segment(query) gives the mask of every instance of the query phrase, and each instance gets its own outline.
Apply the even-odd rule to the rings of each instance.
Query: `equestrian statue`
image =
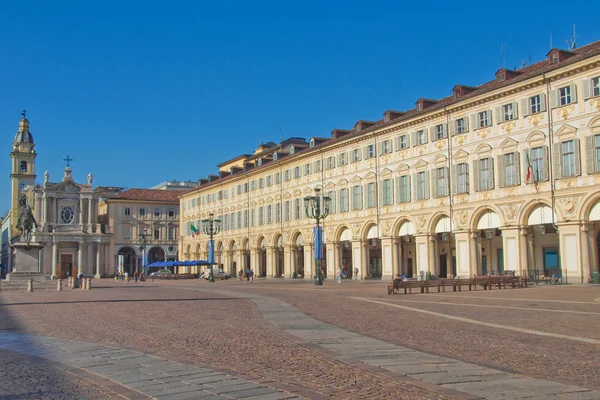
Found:
[[[31,207],[27,203],[27,198],[25,193],[20,195],[19,204],[19,214],[16,227],[19,231],[21,235],[22,240],[29,244],[31,240],[31,235],[35,226],[36,230],[38,226],[33,214]]]

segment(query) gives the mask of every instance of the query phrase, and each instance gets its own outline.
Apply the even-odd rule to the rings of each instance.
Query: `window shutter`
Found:
[[[474,165],[474,191],[479,191],[480,184],[479,180],[480,176],[480,168],[481,168],[480,164],[480,160],[475,160]]]
[[[445,174],[446,184],[444,188],[444,196],[448,196],[450,188],[449,187],[450,182],[449,169],[448,167],[444,167]]]
[[[464,131],[467,132],[469,131],[469,119],[467,117],[463,117],[462,119],[463,121]]]
[[[561,158],[560,143],[555,143],[554,146],[554,178],[558,178],[557,179],[562,177],[562,167]]]
[[[413,188],[413,197],[415,200],[419,200],[418,193],[418,173],[414,173],[413,176],[413,180],[415,183],[415,184]]]
[[[368,159],[369,155],[368,150],[368,146],[365,146],[363,149],[363,155],[365,160]]]
[[[548,146],[543,146],[542,151],[543,160],[542,161],[542,170],[541,172],[542,176],[538,178],[543,181],[547,181],[549,178],[549,150]]]
[[[411,135],[412,141],[412,145],[415,146],[418,144],[417,139],[417,133],[415,132],[411,132],[410,137]]]
[[[360,191],[358,201],[359,208],[357,209],[361,209],[366,208],[366,202],[365,200],[367,196],[368,192],[368,191],[365,190],[367,185],[366,183],[363,190],[363,186],[358,186],[360,187]]]
[[[496,119],[498,123],[504,122],[502,108],[502,106],[498,106],[500,107],[496,107]]]
[[[457,193],[457,186],[458,188],[457,181],[457,166],[455,165],[453,166],[452,167],[452,176],[451,180],[452,192],[453,194]]]
[[[385,204],[384,199],[385,190],[385,186],[384,184],[385,180],[383,181],[379,181],[378,192],[379,203],[377,204],[380,206],[384,204]]]
[[[581,176],[581,160],[580,143],[580,139],[577,138],[572,140],[574,140],[574,152],[575,172],[575,176]]]
[[[477,113],[473,114],[471,116],[472,127],[474,131],[475,130],[479,128],[479,126],[477,118]]]
[[[435,128],[436,127],[431,127],[430,129],[429,127],[429,131],[430,141],[432,142],[436,139]]]
[[[358,148],[357,151],[358,149],[357,154],[358,161],[361,161],[362,160],[362,156]]]
[[[390,191],[390,199],[389,204],[394,204],[394,181],[391,177],[389,180],[390,188],[389,193]]]
[[[571,98],[571,102],[574,103],[578,102],[577,101],[577,85],[574,83],[570,85]]]
[[[540,111],[542,112],[546,111],[547,107],[547,100],[545,92],[540,95],[541,103],[541,107]]]
[[[406,142],[407,148],[410,148],[411,144],[411,136],[408,134],[403,135],[406,136]]]
[[[425,199],[429,199],[430,197],[430,180],[429,171],[425,171]]]
[[[448,123],[443,123],[442,125],[443,133],[443,137],[446,138],[448,134]]]
[[[427,143],[428,143],[428,138],[427,131],[426,129],[422,132],[424,132],[424,144]]]
[[[586,171],[588,175],[592,174],[596,172],[595,169],[596,161],[594,155],[594,136],[588,136],[585,138],[586,142]]]
[[[431,172],[431,174],[432,180],[431,178],[432,183],[431,192],[432,198],[434,198],[438,196],[437,189],[438,178],[437,173],[437,169],[434,168]]]
[[[582,81],[583,87],[583,99],[589,99],[591,96],[591,80],[587,79],[586,79]]]
[[[401,142],[400,140],[401,136],[397,136],[395,139],[395,145],[396,151],[400,149],[401,148],[400,144]]]
[[[488,119],[488,126],[492,126],[493,125],[492,112],[493,111],[489,110],[487,111]]]
[[[354,187],[351,187],[349,190],[348,194],[349,200],[349,206],[350,210],[355,210],[356,208],[354,191]]]
[[[490,188],[493,189],[495,188],[495,173],[493,159],[492,157],[489,157],[490,173],[490,181],[491,183]]]
[[[344,190],[345,189],[340,189],[338,192],[338,196],[339,202],[338,206],[339,212],[344,212],[345,210],[344,205],[342,203],[343,196],[342,195],[342,190]]]
[[[498,186],[501,188],[505,187],[505,165],[504,161],[505,155],[501,153],[498,157],[499,172],[498,173],[499,178],[498,181]],[[493,184],[492,187],[493,189]]]
[[[411,197],[411,176],[409,175],[407,175],[407,182],[408,180],[407,189],[407,201],[410,202],[412,198]]]
[[[395,184],[395,203],[400,203],[401,196],[400,185],[400,177],[396,177],[394,178]]]
[[[512,103],[513,113],[513,119],[517,119],[518,117],[518,102],[514,102]]]
[[[519,152],[515,152],[515,181],[517,186],[521,184],[521,178],[520,160],[520,156]]]
[[[557,107],[558,105],[558,94],[557,90],[552,90],[550,93],[550,106],[552,109]]]
[[[469,193],[470,191],[470,184],[469,180],[470,180],[469,168],[470,168],[468,163],[465,163],[466,179],[466,193]]]
[[[379,142],[377,146],[377,154],[375,155],[379,155],[383,154],[383,142]]]
[[[523,99],[521,99],[521,111],[523,115],[523,117],[529,115],[529,99],[527,98]]]

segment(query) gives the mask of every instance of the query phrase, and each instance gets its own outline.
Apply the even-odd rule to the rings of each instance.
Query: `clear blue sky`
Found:
[[[252,152],[260,141],[278,141],[280,126],[285,136],[328,136],[333,128],[351,128],[358,119],[378,120],[386,109],[402,110],[412,108],[418,97],[440,98],[449,95],[454,84],[478,85],[492,79],[499,66],[516,67],[524,60],[540,61],[549,50],[551,33],[555,47],[564,47],[576,23],[579,46],[600,39],[600,3],[571,1],[568,8],[556,2],[506,2],[501,5],[477,2],[410,2],[410,7],[398,2],[230,2],[112,2],[32,2],[4,1],[0,10],[0,129],[4,153],[0,213],[10,208],[10,151],[22,108],[27,109],[36,145],[38,183],[43,181],[43,171],[49,170],[52,182],[62,178],[65,155],[71,155],[74,178],[83,183],[91,170],[98,186],[149,187],[165,180],[195,180],[217,171],[216,164],[240,154]]]

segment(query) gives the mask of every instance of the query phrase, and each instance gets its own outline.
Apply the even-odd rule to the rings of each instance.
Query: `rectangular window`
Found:
[[[145,216],[146,214],[146,209],[144,208],[140,208],[139,211],[139,215],[141,216]]]
[[[301,199],[295,199],[294,202],[294,219],[300,219],[302,214],[301,213]]]
[[[284,221],[289,221],[290,219],[290,201],[285,201],[284,206]]]
[[[465,123],[466,119],[462,118],[455,121],[455,129],[456,134],[461,134],[467,132],[466,125]]]
[[[310,175],[311,173],[311,165],[312,164],[309,163],[305,164],[304,169],[304,175]]]
[[[339,206],[340,212],[345,212],[349,211],[349,189],[345,188],[340,190],[340,197]]]
[[[175,232],[174,234],[175,228],[171,226],[168,229],[168,240],[174,240]]]
[[[382,186],[383,194],[383,205],[389,205],[393,204],[393,192],[392,181],[391,179],[387,179],[383,181],[383,188]]]
[[[230,213],[232,214],[229,214],[230,225],[230,229],[235,229],[235,213]],[[227,216],[224,217],[227,218]]]
[[[124,214],[125,216],[129,216],[131,211],[129,207],[125,207],[124,210]]]
[[[357,162],[361,161],[360,150],[358,149],[353,149],[351,153],[351,162]]]
[[[543,151],[543,147],[537,147],[532,149],[531,149],[530,153],[531,157],[531,170],[532,168],[531,175],[532,173],[531,181],[536,182],[543,180],[543,175],[544,167],[543,162],[544,158]]]
[[[419,172],[417,175],[417,200],[423,200],[429,198],[429,185],[427,173],[426,171],[422,171],[424,172]]]
[[[388,154],[392,152],[392,144],[391,140],[386,140],[382,142],[382,154]]]
[[[270,175],[266,177],[266,186],[268,187],[272,186],[272,176]]]
[[[155,240],[161,239],[160,238],[160,229],[154,229],[154,234],[153,236]]]
[[[239,211],[237,213],[237,225],[236,225],[238,229],[242,227],[242,213],[243,212]]]
[[[276,203],[275,206],[275,222],[277,223],[281,222],[281,203]]]
[[[242,192],[242,187],[241,185],[237,185],[237,193],[239,196]]]
[[[272,222],[272,205],[267,205],[266,214],[266,222],[267,224],[271,224]]]
[[[244,193],[248,193],[249,189],[249,185],[248,183],[244,183],[243,187],[243,191]]]
[[[247,228],[248,226],[248,210],[244,210],[244,220],[243,225],[244,223],[244,228]]]
[[[258,188],[260,189],[264,188],[264,178],[259,178],[258,183]]]
[[[250,212],[250,226],[253,227],[255,226],[255,211],[253,208]]]
[[[486,111],[478,113],[478,127],[481,128],[488,127],[490,124],[488,111]]]
[[[439,124],[435,126],[435,136],[436,140],[440,140],[445,138],[446,137],[445,132],[445,125],[443,124]]]
[[[264,221],[264,209],[263,207],[259,207],[258,210],[258,224],[259,226],[263,225]]]
[[[297,179],[301,177],[300,168],[301,167],[297,166],[294,169],[294,179]]]
[[[317,173],[322,171],[322,164],[321,160],[316,160],[314,163],[314,172]]]
[[[353,210],[358,210],[363,208],[362,203],[362,188],[359,184],[358,186],[354,186],[352,189],[352,196],[353,201],[352,202]]]
[[[594,138],[594,145],[595,165],[595,172],[600,172],[600,135],[595,135]]]
[[[504,182],[505,186],[514,186],[518,184],[518,173],[517,169],[516,160],[517,153],[504,154]]]
[[[131,238],[131,226],[129,225],[124,225],[123,228],[123,236],[124,240],[130,240]]]
[[[562,106],[567,105],[572,103],[573,96],[572,95],[571,86],[568,86],[558,89],[559,101],[559,105]]]
[[[503,121],[510,121],[514,119],[515,119],[515,111],[513,102],[502,106],[502,113]]]
[[[348,163],[348,157],[347,159],[348,154],[346,153],[342,153],[338,155],[338,166],[340,166],[347,165]]]
[[[160,217],[160,208],[155,208],[154,211],[154,216],[156,217]]]
[[[542,100],[541,95],[537,95],[529,98],[529,108],[530,114],[533,114],[538,113],[542,111]]]
[[[371,158],[375,157],[375,147],[372,143],[371,145],[366,146],[365,151],[365,158]]]
[[[399,137],[398,149],[404,149],[408,148],[408,137],[407,135],[403,135]]]
[[[483,191],[492,189],[491,180],[491,176],[492,172],[489,158],[479,160],[480,168],[480,176],[479,189]]]
[[[456,169],[457,173],[457,178],[456,176],[457,182],[456,181],[457,188],[457,193],[468,193],[468,178],[469,180],[468,171],[468,163],[462,163],[457,165]]]
[[[175,214],[175,212],[174,208],[169,208],[168,210],[168,214],[169,218],[173,218]]]
[[[600,96],[600,77],[596,77],[596,78],[591,79],[591,96],[593,97]]]
[[[281,182],[281,178],[280,173],[276,173],[275,176],[275,184],[280,184]]]
[[[572,140],[561,143],[562,167],[562,177],[570,177],[576,175],[575,164],[574,142],[575,141]]]
[[[376,184],[374,183],[368,183],[367,186],[367,208],[371,208],[376,207]]]
[[[329,191],[327,194],[330,200],[330,205],[329,210],[330,214],[336,213],[336,202],[335,191]]]
[[[250,188],[251,192],[252,191],[256,190],[256,181],[252,180],[254,181],[251,181]]]
[[[448,183],[447,168],[445,167],[440,167],[442,168],[437,168],[436,173],[437,179],[436,186],[437,184],[436,190],[437,188],[437,196],[447,196],[448,194]]]
[[[428,142],[427,141],[425,130],[420,130],[416,132],[416,137],[417,145],[422,145]]]
[[[410,202],[410,176],[408,175],[404,175],[400,177],[400,203],[405,203]]]
[[[290,171],[289,169],[284,172],[284,180],[286,181],[290,181],[291,177],[290,175]]]
[[[331,169],[335,168],[335,156],[331,156],[326,159],[326,167],[327,169]]]

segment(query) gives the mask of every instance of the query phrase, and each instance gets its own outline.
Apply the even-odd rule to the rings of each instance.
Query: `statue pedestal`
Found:
[[[42,268],[40,264],[40,259],[41,249],[45,246],[39,243],[22,243],[19,242],[11,244],[15,251],[14,266],[13,272],[9,273],[6,277],[7,281],[19,281],[32,279],[35,280],[46,280],[46,276],[42,273]]]

